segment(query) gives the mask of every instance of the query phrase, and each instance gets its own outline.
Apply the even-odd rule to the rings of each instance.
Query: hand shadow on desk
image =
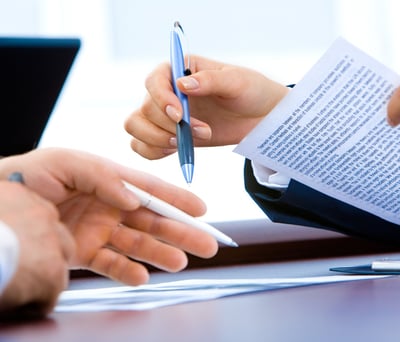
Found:
[[[48,314],[44,313],[42,306],[36,303],[31,303],[11,310],[8,310],[4,312],[0,312],[0,327],[20,325],[28,323],[33,323],[40,322],[41,324],[45,323],[50,326],[54,325],[55,327],[56,323],[52,318],[48,317]]]

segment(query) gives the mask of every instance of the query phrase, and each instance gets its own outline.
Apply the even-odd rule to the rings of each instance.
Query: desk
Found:
[[[54,313],[46,321],[25,323],[16,326],[4,325],[0,328],[0,341],[24,342],[87,341],[99,342],[106,341],[203,341],[334,341],[400,341],[398,325],[400,314],[400,277],[284,289],[219,299],[211,301],[192,303],[139,312]],[[222,267],[218,268],[189,270],[173,275],[160,272],[153,274],[151,281],[155,282],[198,277],[230,278],[237,277],[282,277],[324,275],[330,274],[328,268],[333,266],[369,263],[376,255],[347,257]],[[71,287],[76,288],[99,286],[109,286],[113,282],[101,278],[86,280],[77,279],[72,282]]]

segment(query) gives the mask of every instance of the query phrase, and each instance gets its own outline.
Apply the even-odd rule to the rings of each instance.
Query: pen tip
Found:
[[[181,164],[182,171],[187,184],[190,185],[192,182],[193,177],[194,165],[192,164],[183,164],[182,166]]]
[[[233,247],[239,247],[239,246],[236,242],[232,240],[230,243],[230,246]]]

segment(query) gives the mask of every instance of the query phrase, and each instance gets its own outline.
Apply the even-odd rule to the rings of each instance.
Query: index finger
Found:
[[[155,176],[142,171],[135,170],[133,173],[128,167],[123,170],[121,168],[121,176],[124,180],[133,185],[170,204],[184,211],[190,215],[195,217],[204,215],[206,211],[206,205],[198,196],[191,192],[167,182]]]
[[[145,86],[149,94],[154,102],[165,114],[168,106],[170,106],[177,110],[180,114],[182,111],[182,107],[180,102],[178,98],[173,91],[171,75],[171,69],[169,63],[163,63],[157,67],[154,71],[149,74],[145,81]]]

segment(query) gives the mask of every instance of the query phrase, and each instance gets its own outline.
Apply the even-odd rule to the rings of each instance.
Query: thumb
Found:
[[[387,119],[391,126],[397,126],[400,122],[400,87],[398,87],[394,92],[388,104],[387,111]]]

